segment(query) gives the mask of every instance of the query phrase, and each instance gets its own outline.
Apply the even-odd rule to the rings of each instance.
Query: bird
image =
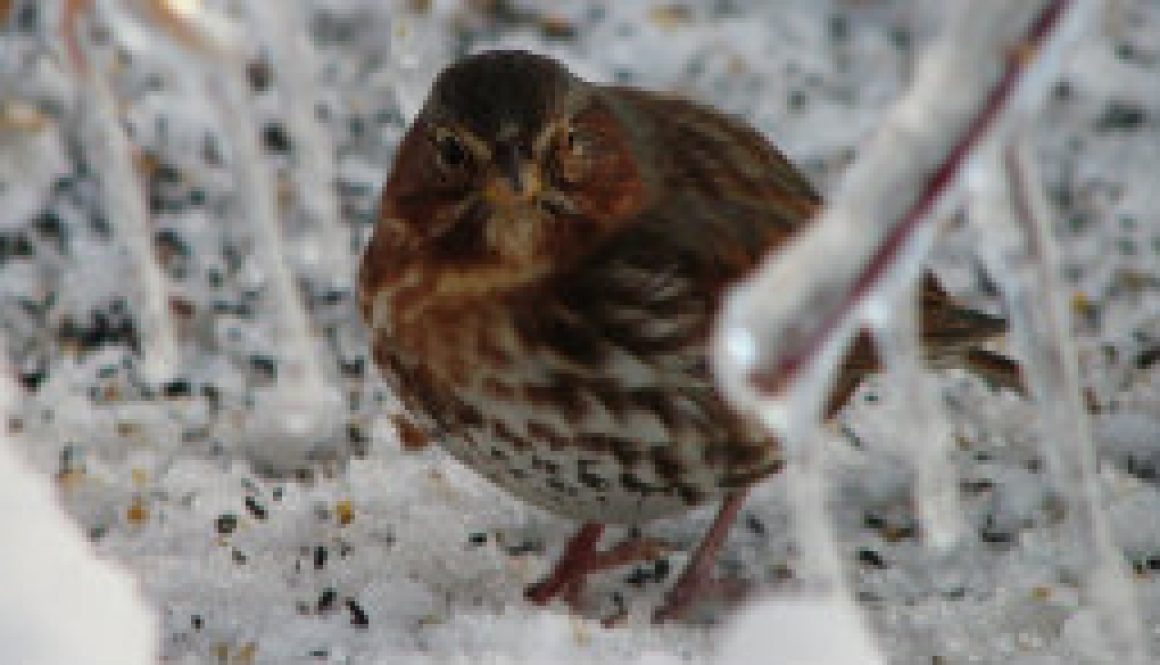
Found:
[[[399,145],[381,194],[379,213],[358,272],[358,306],[367,325],[373,361],[406,410],[404,439],[437,442],[460,462],[527,503],[581,523],[548,576],[525,592],[538,605],[558,597],[574,604],[588,574],[661,554],[661,545],[643,538],[598,550],[605,525],[640,525],[719,501],[718,515],[653,617],[656,621],[681,618],[712,583],[713,562],[751,486],[783,469],[779,442],[752,417],[732,409],[714,382],[708,358],[713,325],[727,289],[807,228],[824,203],[812,184],[766,137],[740,119],[678,95],[583,80],[552,58],[524,51],[497,50],[464,57],[442,70]],[[974,370],[997,385],[1020,386],[1016,363],[981,346],[1006,331],[1003,319],[958,305],[929,271],[920,284],[921,340],[931,362]],[[855,338],[840,366],[826,413],[831,416],[847,401],[862,379],[880,368],[872,340],[864,331]]]

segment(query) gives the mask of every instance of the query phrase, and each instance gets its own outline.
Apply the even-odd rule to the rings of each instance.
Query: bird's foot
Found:
[[[662,543],[653,539],[636,538],[620,543],[608,550],[600,551],[596,548],[604,528],[604,524],[589,522],[584,524],[570,541],[550,574],[543,580],[529,587],[525,592],[526,598],[534,603],[542,605],[559,596],[574,609],[578,609],[579,598],[588,574],[624,565],[657,559],[665,554],[667,547]]]
[[[734,605],[744,600],[753,591],[754,587],[751,581],[734,578],[719,579],[707,573],[700,577],[682,578],[666,596],[666,601],[653,612],[653,622],[659,624],[666,621],[684,618],[695,604],[710,599],[730,605]]]
[[[653,621],[657,623],[681,618],[698,598],[708,595],[735,597],[740,595],[743,584],[738,581],[717,580],[711,577],[717,553],[724,543],[730,527],[743,503],[746,492],[741,491],[727,497],[709,529],[680,577],[666,596],[665,602],[654,612]]]

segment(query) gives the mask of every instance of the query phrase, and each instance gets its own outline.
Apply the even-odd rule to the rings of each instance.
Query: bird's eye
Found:
[[[441,165],[451,168],[456,168],[465,164],[468,158],[468,154],[466,149],[459,139],[448,133],[442,133],[435,139],[435,145]]]
[[[581,153],[581,144],[577,136],[577,131],[573,128],[569,128],[566,137],[566,146],[569,152],[576,154]]]

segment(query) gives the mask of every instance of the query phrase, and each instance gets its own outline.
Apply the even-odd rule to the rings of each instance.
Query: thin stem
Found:
[[[1147,661],[1137,603],[1121,553],[1115,543],[1102,504],[1101,490],[1088,413],[1083,403],[1078,357],[1072,336],[1057,253],[1048,221],[1052,218],[1027,144],[1021,140],[1008,148],[1003,156],[1010,198],[1010,218],[1021,228],[1031,269],[1011,295],[1013,314],[1021,320],[1015,329],[1026,361],[1029,390],[1037,403],[1044,437],[1041,447],[1057,492],[1067,503],[1067,521],[1073,545],[1080,556],[1077,572],[1084,581],[1084,589],[1097,615],[1113,663],[1143,664]]]
[[[172,376],[178,364],[178,346],[169,306],[168,281],[163,273],[154,250],[152,221],[146,203],[146,197],[132,158],[132,149],[116,109],[116,103],[104,68],[96,68],[86,76],[78,76],[89,112],[83,115],[81,136],[87,153],[93,162],[101,166],[95,170],[100,180],[110,219],[115,226],[119,240],[124,244],[140,293],[140,300],[133,308],[140,337],[144,375],[149,381],[159,382]]]
[[[314,46],[309,37],[306,20],[300,7],[295,3],[251,2],[247,6],[251,16],[250,23],[264,40],[270,51],[272,68],[279,73],[277,78],[284,97],[291,102],[285,108],[288,127],[293,138],[296,160],[294,174],[297,198],[311,219],[312,225],[306,262],[318,276],[333,280],[333,286],[348,287],[352,279],[352,262],[345,242],[350,234],[339,222],[339,208],[335,191],[336,167],[333,146],[314,114],[320,95],[315,79],[318,69]]]

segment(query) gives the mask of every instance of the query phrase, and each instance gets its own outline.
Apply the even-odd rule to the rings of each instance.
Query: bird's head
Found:
[[[432,259],[453,261],[459,265],[537,262],[576,248],[641,208],[645,191],[632,145],[634,137],[599,88],[576,77],[553,59],[520,51],[493,51],[463,59],[444,70],[438,77],[425,104],[399,148],[394,168],[383,194],[383,220],[393,223],[408,245]]]

